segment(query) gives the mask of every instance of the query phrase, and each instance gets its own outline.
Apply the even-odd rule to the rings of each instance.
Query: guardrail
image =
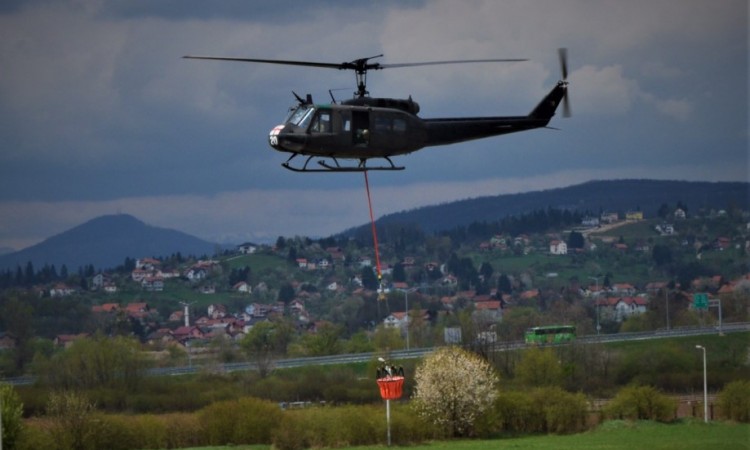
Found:
[[[718,327],[677,327],[669,330],[663,329],[653,331],[610,334],[590,335],[578,337],[576,341],[586,343],[598,343],[624,341],[656,339],[697,335],[702,335],[719,333]],[[274,368],[290,368],[314,365],[327,365],[368,362],[382,355],[376,352],[309,357],[287,358],[274,361]],[[197,373],[211,367],[195,365],[184,367],[154,368],[147,371],[148,376],[177,376]],[[435,350],[435,347],[397,350],[390,352],[390,358],[397,360],[421,358]],[[249,362],[220,364],[213,367],[219,372],[228,372],[257,370],[257,364]],[[489,350],[500,352],[526,347],[523,341],[495,343]],[[723,324],[721,332],[728,333],[750,331],[750,322]],[[16,385],[24,385],[33,384],[37,378],[31,376],[1,379],[0,382]]]

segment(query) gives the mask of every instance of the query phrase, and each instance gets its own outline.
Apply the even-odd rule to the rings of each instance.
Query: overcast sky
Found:
[[[330,88],[338,98],[348,98],[355,89],[353,73],[332,70],[243,63],[185,60],[183,54],[342,62],[383,53],[382,63],[481,58],[528,58],[529,62],[391,69],[369,73],[368,87],[373,96],[413,98],[420,103],[423,117],[527,114],[560,77],[556,48],[569,48],[571,119],[555,117],[551,124],[559,130],[537,130],[444,147],[430,148],[396,159],[407,170],[393,173],[372,172],[369,177],[375,216],[457,199],[566,186],[594,179],[637,178],[714,181],[748,181],[748,2],[744,0],[500,0],[350,1],[55,0],[5,1],[0,3],[0,246],[21,249],[100,215],[127,212],[152,225],[174,228],[216,242],[273,241],[280,235],[326,236],[369,221],[362,174],[297,174],[279,166],[288,157],[267,146],[267,135],[295,102],[291,90],[327,102]]]

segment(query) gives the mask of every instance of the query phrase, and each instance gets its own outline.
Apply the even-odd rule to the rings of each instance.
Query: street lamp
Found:
[[[601,327],[600,328],[599,317],[599,305],[598,301],[599,291],[599,277],[593,277],[589,276],[588,278],[595,281],[595,286],[596,294],[595,299],[596,321],[596,327],[597,335],[599,335]]]
[[[703,381],[704,399],[703,404],[704,402],[704,422],[708,424],[708,412],[707,389],[707,375],[706,352],[706,348],[700,345],[695,345],[696,349],[702,350],[703,354]]]

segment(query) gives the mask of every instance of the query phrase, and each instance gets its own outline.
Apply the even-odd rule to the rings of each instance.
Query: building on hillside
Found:
[[[242,244],[237,247],[239,253],[244,254],[253,254],[257,252],[258,246],[255,244],[248,242]]]
[[[232,290],[239,293],[246,294],[252,294],[252,288],[248,283],[244,281],[240,281],[233,286]]]
[[[639,221],[644,220],[644,216],[642,211],[630,211],[626,212],[626,220],[629,221]]]
[[[612,320],[616,322],[621,322],[634,315],[645,313],[647,310],[648,302],[646,298],[642,297],[609,297],[596,300],[595,305],[602,319],[607,320]]]
[[[11,350],[16,348],[18,341],[17,337],[13,333],[7,332],[0,332],[0,351],[7,350]]]
[[[567,244],[561,240],[552,240],[550,243],[549,252],[553,255],[566,255],[568,252]]]
[[[588,228],[595,228],[599,227],[600,223],[600,218],[592,216],[587,216],[582,219],[581,225]]]
[[[160,277],[150,276],[145,278],[141,281],[141,285],[143,289],[149,292],[160,292],[164,290],[164,280]]]
[[[66,297],[74,294],[76,291],[75,289],[70,287],[63,283],[58,283],[49,290],[50,297]]]
[[[161,264],[161,261],[157,260],[153,258],[143,258],[141,259],[137,259],[135,264],[135,268],[141,270],[152,271],[156,270]]]
[[[619,216],[617,212],[603,212],[600,217],[600,222],[603,223],[610,224],[615,223],[619,221]]]

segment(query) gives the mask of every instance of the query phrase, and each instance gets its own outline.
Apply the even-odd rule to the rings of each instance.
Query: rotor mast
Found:
[[[370,95],[366,88],[367,80],[367,70],[372,69],[378,70],[383,67],[378,63],[368,63],[371,59],[383,57],[383,54],[379,54],[371,57],[357,59],[350,62],[345,62],[341,64],[340,69],[343,70],[349,69],[355,71],[355,77],[357,85],[357,90],[355,93],[355,97],[362,98]]]

